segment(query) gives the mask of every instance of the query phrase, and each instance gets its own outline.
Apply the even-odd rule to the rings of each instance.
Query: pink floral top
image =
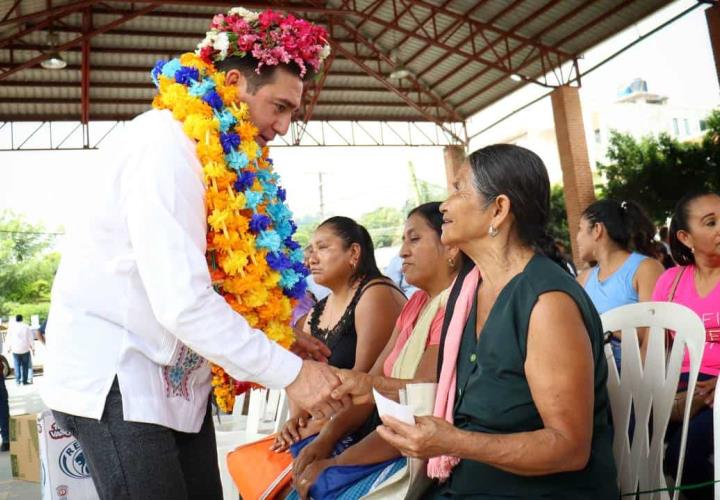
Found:
[[[691,265],[686,268],[679,281],[672,302],[684,305],[693,310],[703,322],[706,330],[706,340],[704,352],[701,364],[700,372],[712,376],[717,376],[720,372],[720,283],[709,293],[704,297],[699,296],[696,289],[694,276],[695,267]],[[666,270],[657,281],[652,297],[653,301],[668,301],[672,285],[677,274],[683,268],[678,266]],[[689,358],[686,353],[682,366],[682,372],[689,372]]]

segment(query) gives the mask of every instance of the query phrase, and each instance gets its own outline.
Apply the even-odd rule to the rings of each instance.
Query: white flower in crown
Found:
[[[231,8],[227,15],[237,15],[241,17],[250,24],[258,20],[259,16],[257,12],[246,9],[242,7]]]
[[[218,34],[215,30],[206,32],[205,38],[198,44],[196,53],[197,52],[204,47],[209,46],[214,47],[215,43]]]
[[[320,62],[321,61],[323,61],[330,55],[331,51],[330,45],[327,42],[323,47],[319,55]]]
[[[227,32],[219,32],[213,44],[213,48],[219,51],[221,59],[224,59],[227,55],[229,49],[230,43],[229,38]]]

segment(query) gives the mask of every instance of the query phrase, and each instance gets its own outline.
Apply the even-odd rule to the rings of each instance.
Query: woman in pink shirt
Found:
[[[703,321],[706,331],[706,341],[695,395],[702,400],[699,408],[690,421],[682,484],[694,484],[713,480],[713,466],[708,459],[713,452],[713,403],[715,387],[720,366],[720,196],[711,192],[684,196],[677,204],[670,227],[670,244],[673,258],[679,265],[666,271],[658,280],[651,299],[657,301],[670,301],[684,305],[693,310]],[[677,464],[680,441],[680,425],[670,425],[667,435],[668,445],[665,461],[667,472],[674,475]],[[713,498],[713,486],[683,491],[687,498]],[[687,374],[689,370],[689,360],[687,354],[683,362],[679,392],[687,383]]]

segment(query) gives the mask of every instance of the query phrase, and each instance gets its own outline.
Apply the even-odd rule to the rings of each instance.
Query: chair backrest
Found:
[[[684,354],[689,352],[690,366],[687,394],[694,392],[705,342],[705,328],[699,317],[687,307],[670,302],[641,302],[610,310],[601,316],[604,332],[622,331],[620,376],[609,344],[604,347],[608,366],[608,386],[614,429],[613,451],[618,471],[618,481],[622,494],[668,487],[663,472],[664,439],[676,393]],[[676,486],[680,484],[685,453],[687,429],[692,398],[687,398],[684,413]],[[636,328],[649,327],[645,362],[643,367]],[[672,347],[666,358],[666,330],[675,331]],[[634,431],[631,443],[629,435],[631,409],[634,410]],[[643,498],[669,498],[668,492],[656,492]],[[673,498],[677,500],[680,491],[675,490]]]

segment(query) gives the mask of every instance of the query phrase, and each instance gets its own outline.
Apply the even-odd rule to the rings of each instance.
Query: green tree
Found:
[[[368,231],[372,237],[375,248],[391,246],[400,242],[404,220],[403,214],[400,210],[389,207],[381,207],[373,211],[365,214],[360,217],[359,223],[363,225]]]
[[[671,214],[675,204],[685,193],[700,190],[720,191],[720,111],[713,111],[706,121],[708,129],[702,141],[682,143],[665,134],[655,137],[645,137],[638,140],[627,134],[612,131],[607,156],[610,161],[606,164],[598,163],[598,168],[606,180],[600,191],[601,197],[622,200],[631,199],[641,204],[656,222],[661,223]]]
[[[564,193],[562,185],[551,185],[550,206],[550,212],[549,216],[548,233],[554,238],[562,242],[569,253],[570,245],[570,232],[569,232]]]
[[[39,314],[46,318],[52,284],[59,262],[59,254],[51,251],[52,235],[48,234],[42,226],[30,224],[20,216],[6,210],[0,214],[0,316],[18,313],[26,315]]]

